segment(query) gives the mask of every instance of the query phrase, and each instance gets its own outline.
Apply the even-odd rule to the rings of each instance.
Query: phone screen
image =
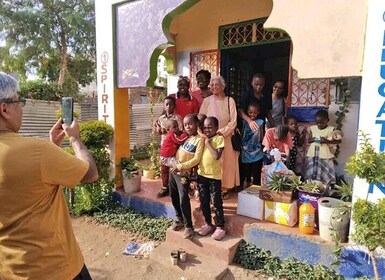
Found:
[[[62,117],[63,123],[69,124],[70,126],[73,120],[73,98],[71,97],[63,97],[62,100]]]

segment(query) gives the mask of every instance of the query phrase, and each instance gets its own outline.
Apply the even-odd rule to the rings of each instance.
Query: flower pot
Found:
[[[319,214],[319,229],[320,237],[325,240],[330,241],[334,241],[333,236],[333,230],[336,230],[339,234],[340,242],[346,242],[348,237],[351,208],[351,203],[342,201],[334,198],[328,197],[323,197],[318,200]],[[345,207],[338,207],[343,206]]]
[[[138,172],[135,173],[137,174],[133,174],[131,178],[129,178],[122,173],[123,178],[123,182],[124,190],[126,193],[133,193],[138,192],[140,191],[141,179],[141,173],[139,169]]]
[[[148,179],[154,179],[156,174],[155,170],[143,170],[143,177],[147,178]]]

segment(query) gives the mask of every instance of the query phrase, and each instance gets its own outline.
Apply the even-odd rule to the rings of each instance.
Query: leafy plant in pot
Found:
[[[375,254],[376,249],[381,248],[385,248],[385,198],[379,199],[375,203],[368,201],[370,183],[385,183],[385,152],[377,152],[371,143],[369,136],[360,130],[359,136],[361,137],[360,149],[354,153],[347,163],[345,167],[349,174],[359,178],[364,179],[367,183],[367,191],[365,199],[358,199],[353,205],[353,213],[352,217],[354,224],[354,231],[350,236],[351,240],[365,247],[368,251],[372,261],[375,279],[380,279]]]
[[[141,179],[141,171],[139,167],[138,168],[138,163],[133,156],[129,157],[123,157],[120,162],[117,166],[121,169],[122,173],[124,189],[126,193],[132,193],[140,191]]]
[[[336,185],[334,190],[330,191],[331,196],[335,197],[323,197],[318,200],[319,222],[319,227],[320,237],[328,241],[335,241],[337,245],[340,242],[346,242],[348,237],[351,211],[352,184],[348,182],[341,181],[339,185]]]
[[[153,164],[149,165],[149,164],[138,163],[137,165],[141,170],[142,168],[143,173],[143,177],[149,179],[155,179],[156,173],[155,166],[154,168]]]
[[[274,173],[270,176],[270,180],[268,184],[267,183],[267,188],[261,188],[259,192],[259,198],[264,200],[278,202],[287,203],[291,203],[296,197],[296,190],[298,186],[301,182],[299,177],[293,174],[289,174],[282,172],[280,173]]]

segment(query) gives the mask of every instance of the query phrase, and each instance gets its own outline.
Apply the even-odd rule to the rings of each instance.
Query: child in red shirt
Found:
[[[178,163],[175,157],[177,151],[179,147],[179,145],[183,144],[188,137],[188,134],[179,130],[179,125],[176,119],[169,119],[167,122],[167,129],[168,131],[166,137],[163,142],[160,149],[160,158],[162,164],[168,167],[175,167]]]

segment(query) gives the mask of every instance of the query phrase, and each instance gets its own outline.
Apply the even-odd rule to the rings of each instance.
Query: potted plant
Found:
[[[331,192],[334,197],[321,197],[318,201],[319,223],[319,227],[320,237],[328,241],[342,242],[346,242],[348,238],[351,209],[352,188],[353,188],[352,184],[348,182],[341,181],[340,185],[336,185],[334,190]]]
[[[156,173],[156,171],[152,163],[151,165],[146,164],[138,163],[138,167],[143,171],[143,177],[147,179],[155,179]]]
[[[384,183],[385,179],[385,152],[377,152],[372,145],[367,134],[366,134],[361,131],[358,135],[361,137],[360,150],[356,151],[346,164],[346,169],[349,174],[365,180],[368,186],[367,194],[365,199],[358,199],[353,205],[353,213],[354,231],[350,236],[351,240],[365,247],[368,251],[372,261],[375,279],[380,279],[375,254],[375,250],[379,248],[385,248],[385,227],[383,226],[385,223],[385,198],[379,199],[375,203],[368,201],[369,189],[369,183]]]
[[[295,191],[301,183],[300,178],[294,174],[283,172],[278,173],[274,173],[270,175],[270,179],[268,183],[266,188],[261,188],[259,192],[259,198],[268,201],[280,202],[285,203],[290,203],[294,200],[296,195]]]
[[[121,169],[122,173],[123,180],[124,190],[127,193],[132,193],[140,191],[141,179],[141,171],[136,160],[132,156],[130,157],[123,157],[120,162],[117,166]]]

